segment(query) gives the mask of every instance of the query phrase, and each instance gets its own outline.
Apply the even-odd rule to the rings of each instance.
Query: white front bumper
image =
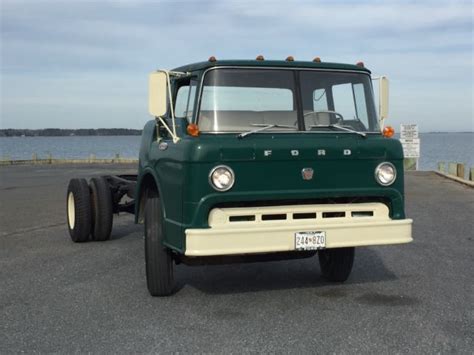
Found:
[[[407,243],[412,241],[411,231],[412,219],[396,220],[391,220],[388,215],[388,208],[382,203],[363,203],[357,204],[280,206],[252,208],[237,208],[215,209],[211,211],[209,218],[210,228],[202,229],[186,229],[186,248],[185,255],[196,256],[228,255],[258,253],[279,252],[295,250],[295,233],[306,231],[324,231],[326,235],[326,248],[350,247]],[[242,216],[254,219],[250,221],[231,221],[231,217]],[[314,214],[314,218],[297,219],[298,214],[308,216]],[[269,219],[265,216],[279,216],[279,220]],[[365,213],[363,217],[356,216]],[[330,215],[339,217],[324,217]]]

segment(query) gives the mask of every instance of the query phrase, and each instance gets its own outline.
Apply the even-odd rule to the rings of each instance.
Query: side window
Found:
[[[317,89],[313,91],[313,111],[327,111],[328,109],[328,104],[327,100],[326,89]]]
[[[356,83],[358,84],[353,84],[354,96],[356,107],[357,117],[360,122],[364,124],[365,127],[369,127],[369,126],[366,102],[364,89],[364,85],[361,83]]]
[[[185,85],[180,87],[177,94],[176,98],[175,109],[175,116],[178,117],[187,118],[190,122],[193,114],[195,95],[196,97],[196,81],[191,81],[189,85]]]
[[[352,88],[352,84],[349,83],[332,86],[332,91],[334,103],[334,110],[343,116],[344,120],[355,120],[357,115],[355,110],[354,97]]]

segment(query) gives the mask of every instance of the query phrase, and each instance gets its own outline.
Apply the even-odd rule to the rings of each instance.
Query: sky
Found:
[[[264,1],[208,1],[148,1],[132,0],[110,1],[44,1],[0,0],[1,24],[1,101],[0,128],[141,128],[149,118],[147,104],[148,73],[158,68],[169,69],[193,62],[203,61],[213,54],[219,59],[253,59],[260,53],[268,59],[284,59],[290,54],[298,60],[311,60],[316,56],[327,62],[355,63],[362,60],[374,75],[387,75],[390,79],[390,114],[387,123],[397,129],[401,123],[417,123],[422,131],[474,131],[473,102],[473,6],[471,1]]]

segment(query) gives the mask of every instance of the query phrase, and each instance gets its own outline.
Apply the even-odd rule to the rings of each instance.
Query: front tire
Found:
[[[349,247],[347,248],[341,248],[327,249],[318,251],[318,254],[320,266],[323,277],[329,281],[338,282],[343,282],[347,280],[351,272],[353,265],[355,253],[355,247]]]
[[[89,238],[91,227],[91,206],[89,188],[86,179],[79,179],[75,178],[70,180],[68,187],[67,194],[66,208],[67,210],[67,223],[70,236],[73,242],[86,242]]]
[[[164,237],[163,228],[163,218],[160,199],[154,191],[148,193],[145,210],[145,253],[146,273],[147,285],[149,292],[152,296],[167,296],[172,294],[174,289],[173,260],[170,251],[163,244]]]

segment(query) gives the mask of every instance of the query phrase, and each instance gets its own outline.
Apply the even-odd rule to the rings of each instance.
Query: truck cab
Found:
[[[137,223],[144,222],[147,283],[151,294],[157,296],[169,295],[174,291],[173,268],[175,263],[188,263],[269,260],[318,256],[322,274],[328,280],[342,282],[348,278],[352,268],[356,247],[407,243],[412,240],[411,232],[412,220],[406,218],[404,208],[403,152],[399,141],[392,138],[393,130],[382,127],[388,111],[388,80],[384,77],[380,78],[378,112],[375,104],[371,72],[362,65],[326,63],[320,61],[268,60],[259,57],[255,60],[216,60],[213,56],[208,61],[182,66],[172,70],[158,70],[149,76],[149,110],[153,118],[144,127],[139,156],[139,166],[135,195],[135,214]]]

